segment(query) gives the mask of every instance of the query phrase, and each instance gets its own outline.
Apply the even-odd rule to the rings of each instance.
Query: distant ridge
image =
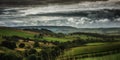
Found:
[[[14,27],[12,28],[23,29],[37,29],[38,30],[43,29],[47,29],[52,31],[56,33],[69,33],[78,31],[78,28],[69,26],[17,26],[19,27]]]
[[[78,29],[78,28],[70,26],[20,26],[16,27],[13,28],[69,28],[74,29]]]
[[[13,28],[22,29],[36,29],[40,30],[41,29],[47,29],[52,31],[56,33],[67,33],[80,32],[94,33],[110,34],[120,34],[120,28],[118,27],[114,27],[104,28],[100,27],[102,28],[79,28],[68,26],[17,26],[19,27],[15,27]]]
[[[24,26],[10,27],[0,26],[0,29],[6,29],[11,30],[9,29],[16,30],[20,30],[18,31],[23,30],[30,30],[28,29],[32,30],[30,29],[34,30],[35,29],[36,30],[47,29],[53,32],[58,33],[69,33],[80,32],[91,33],[95,33],[108,34],[120,34],[120,28],[118,27],[114,27],[104,28],[100,27],[102,28],[79,28],[68,26]]]

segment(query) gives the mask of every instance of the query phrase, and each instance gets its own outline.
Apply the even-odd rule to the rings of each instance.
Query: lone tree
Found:
[[[41,39],[43,38],[43,34],[40,33],[38,36],[38,38],[42,38]]]

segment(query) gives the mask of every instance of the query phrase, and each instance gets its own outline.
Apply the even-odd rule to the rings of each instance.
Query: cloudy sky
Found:
[[[97,0],[86,0],[81,2],[80,0],[68,0],[62,1],[62,4],[59,0],[45,0],[44,3],[46,2],[48,4],[44,5],[38,5],[33,7],[29,6],[30,7],[7,7],[5,8],[1,7],[0,10],[0,26],[71,26],[81,28],[92,28],[109,27],[120,27],[120,0],[107,0],[103,1]],[[54,4],[52,3],[51,2],[52,1],[55,1]]]

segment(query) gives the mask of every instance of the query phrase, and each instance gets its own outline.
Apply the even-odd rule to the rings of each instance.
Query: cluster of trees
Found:
[[[15,35],[11,36],[3,36],[1,37],[5,40],[14,41],[16,42],[20,40],[21,39],[27,42],[27,41],[32,40],[30,38],[26,38],[18,36],[13,36]]]
[[[57,46],[49,47],[41,47],[41,50],[40,52],[37,52],[36,49],[33,49],[36,48],[40,48],[40,44],[38,43],[41,41],[35,41],[34,45],[33,43],[33,48],[32,48],[30,48],[26,49],[23,53],[19,52],[21,53],[16,53],[16,54],[20,54],[21,57],[17,57],[14,53],[13,55],[10,55],[11,53],[10,54],[6,56],[6,54],[9,54],[7,53],[2,54],[4,53],[0,53],[1,55],[0,56],[1,58],[0,59],[5,60],[9,60],[6,58],[9,58],[9,55],[12,59],[10,60],[20,60],[18,59],[23,60],[21,59],[26,58],[28,60],[49,60],[47,59],[51,60],[55,60],[57,56],[58,56],[64,51],[65,47],[65,45],[61,43],[57,42],[56,45]],[[16,45],[16,41],[12,40],[14,41],[10,40],[11,41],[7,40],[5,40],[1,42],[0,46],[8,48],[14,50],[17,46]],[[18,45],[20,48],[24,48],[25,47],[25,43],[21,43]],[[53,42],[48,42],[46,40],[42,40],[47,42],[44,42],[45,43],[51,43]],[[4,56],[5,54],[5,58]]]
[[[18,54],[15,52],[9,52],[5,53],[0,53],[0,60],[23,60],[23,57],[19,54]]]
[[[115,38],[116,37],[120,37],[120,35],[108,35],[95,33],[90,33],[80,32],[76,32],[74,33],[70,33],[70,35],[84,35],[96,37],[107,38],[111,38],[111,37]]]
[[[0,60],[24,60],[22,59],[31,60],[55,60],[57,56],[59,56],[62,51],[62,50],[57,47],[45,47],[39,52],[35,49],[34,48],[28,49],[27,48],[24,52],[20,53],[22,52],[12,52],[10,51],[11,52],[0,53]]]
[[[12,41],[9,41],[5,40],[7,41],[2,41],[0,45],[1,46],[7,47],[7,48],[11,49],[15,49],[16,47],[16,42]]]
[[[57,56],[59,56],[62,51],[59,47],[44,47],[40,53],[39,54],[39,59],[42,60],[55,60]]]
[[[119,38],[120,36],[120,35],[108,35],[95,33],[90,33],[78,32],[74,32],[76,33],[71,33],[68,35],[87,35],[85,36],[89,39],[86,39],[86,42],[90,43],[88,42],[111,42],[120,41],[115,39],[115,38]],[[88,37],[87,36],[95,37],[95,39],[91,39]]]
[[[46,47],[42,48],[43,49],[39,52],[38,52],[34,49],[29,49],[24,52],[25,56],[25,58],[26,56],[28,60],[55,60],[57,56],[59,56],[63,50],[62,50],[58,47]]]

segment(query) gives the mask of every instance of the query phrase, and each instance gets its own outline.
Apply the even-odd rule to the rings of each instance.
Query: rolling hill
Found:
[[[57,29],[61,31],[62,33],[63,29],[67,29],[71,31],[74,30],[78,30],[79,32],[79,28],[77,28],[66,26],[28,26],[30,27],[26,26],[23,27],[0,27],[0,52],[2,52],[3,54],[3,50],[5,55],[7,53],[9,53],[5,51],[13,51],[17,53],[15,54],[24,55],[26,52],[26,50],[31,50],[31,48],[37,50],[36,55],[35,53],[36,59],[38,55],[40,57],[42,56],[37,54],[39,53],[43,53],[42,55],[46,54],[51,56],[51,54],[53,54],[51,58],[49,59],[53,60],[57,60],[53,58],[57,58],[59,60],[64,60],[73,59],[74,57],[78,59],[82,57],[83,58],[84,56],[84,58],[101,56],[119,53],[120,39],[119,37],[120,35],[112,35],[93,33],[76,32],[69,34],[55,33],[49,30],[50,29]],[[24,38],[30,38],[30,40],[29,40],[18,38],[17,41],[12,38],[13,36],[18,36]],[[16,49],[10,50],[11,49],[13,43],[13,42],[15,43],[17,47],[13,47]],[[21,42],[23,44],[24,42],[25,46],[26,47],[20,48],[20,46]],[[37,36],[41,33],[45,34],[42,38]],[[34,47],[35,42],[37,42],[37,45],[40,47]],[[4,45],[3,43],[6,42],[11,45],[11,46],[9,46],[5,43]],[[24,60],[26,60],[26,58],[28,58],[29,57],[23,56]],[[12,39],[6,39],[2,37],[5,36],[7,37],[5,38],[10,38]],[[54,56],[55,53],[59,53],[56,57],[56,55]],[[49,58],[49,56],[47,57],[42,57],[45,58]],[[17,51],[21,51],[23,53],[21,53]],[[89,29],[87,29],[89,32],[90,27]],[[98,30],[100,29],[96,29],[94,30]],[[110,29],[106,29],[107,31]],[[61,57],[62,55],[62,59]],[[107,58],[105,59],[107,60]],[[44,58],[43,60],[45,60]],[[92,32],[92,29],[91,30]],[[114,32],[114,29],[113,30]],[[24,41],[21,41],[22,40]],[[29,47],[30,46],[32,47]],[[66,59],[63,59],[64,58]]]
[[[22,29],[39,29],[37,30],[43,29],[47,29],[57,33],[67,33],[80,32],[94,33],[108,34],[120,34],[120,28],[118,27],[102,28],[79,28],[68,26],[21,26],[19,27],[15,27],[13,28]]]
[[[0,27],[0,35],[3,36],[16,36],[25,37],[23,38],[31,37],[32,38],[35,34],[39,34],[38,33],[29,31],[18,30],[18,29],[6,27]]]

